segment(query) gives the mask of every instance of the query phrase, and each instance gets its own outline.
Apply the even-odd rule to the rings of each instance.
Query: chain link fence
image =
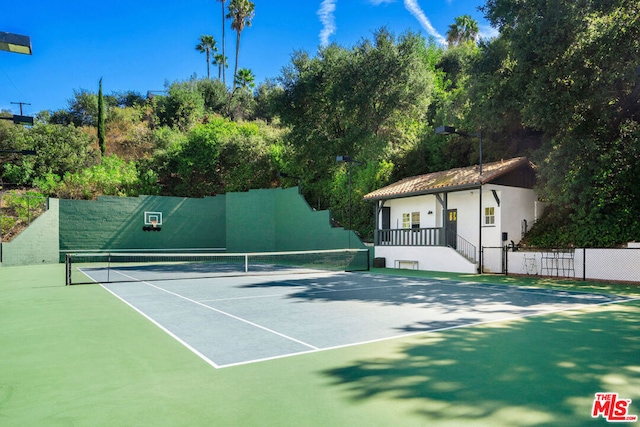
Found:
[[[527,250],[515,250],[510,247],[505,247],[506,257],[506,263],[505,274],[529,275],[547,277],[572,278],[587,280],[596,280],[640,283],[640,245],[631,244],[626,248],[562,248]]]

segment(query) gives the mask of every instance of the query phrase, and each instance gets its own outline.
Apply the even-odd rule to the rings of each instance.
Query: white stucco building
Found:
[[[502,246],[518,242],[539,216],[542,207],[533,188],[535,183],[535,166],[524,157],[484,164],[480,175],[478,166],[454,169],[407,178],[368,194],[363,198],[376,204],[375,258],[384,258],[386,267],[467,273],[502,271]]]

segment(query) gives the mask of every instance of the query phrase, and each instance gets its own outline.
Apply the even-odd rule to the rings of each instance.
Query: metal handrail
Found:
[[[472,262],[477,262],[476,253],[477,251],[476,246],[460,236],[452,230],[448,230],[447,246],[451,247],[467,259]],[[455,240],[455,247],[452,244]]]

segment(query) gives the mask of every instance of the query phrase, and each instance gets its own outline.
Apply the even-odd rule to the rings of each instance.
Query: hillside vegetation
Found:
[[[365,240],[372,237],[374,208],[360,200],[364,194],[404,177],[478,163],[478,141],[460,137],[435,135],[434,129],[443,123],[471,133],[483,130],[483,162],[527,155],[538,167],[540,196],[550,204],[545,215],[525,240],[531,245],[615,246],[640,237],[640,6],[636,0],[612,0],[604,2],[565,0],[544,1],[488,0],[482,11],[501,34],[495,39],[475,41],[474,34],[449,38],[449,46],[443,47],[414,33],[392,34],[384,28],[351,47],[330,45],[313,54],[295,51],[277,79],[253,86],[249,70],[240,69],[232,88],[218,79],[188,79],[167,84],[161,94],[115,93],[99,97],[97,76],[95,90],[76,90],[64,110],[39,112],[34,127],[25,128],[0,120],[0,150],[37,149],[38,156],[4,155],[0,171],[2,181],[39,189],[43,194],[64,198],[94,198],[101,194],[131,196],[142,194],[199,197],[249,189],[300,185],[302,193],[314,209],[330,209],[337,223],[347,226],[349,207],[349,172],[352,184],[352,225]],[[337,155],[349,155],[363,164],[336,163]],[[104,117],[104,146],[99,145],[98,126],[100,115]],[[100,99],[105,107],[99,115]]]

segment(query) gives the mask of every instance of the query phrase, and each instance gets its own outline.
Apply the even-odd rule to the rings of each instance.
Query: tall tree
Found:
[[[207,78],[210,79],[210,74],[211,54],[217,51],[216,42],[212,35],[201,35],[199,40],[199,44],[195,46],[197,51],[206,54],[207,70]]]
[[[602,2],[567,0],[488,0],[483,9],[490,23],[500,30],[500,37],[483,47],[484,54],[478,65],[478,81],[484,82],[484,88],[476,92],[476,109],[494,117],[503,117],[507,111],[510,117],[517,118],[509,111],[517,111],[522,125],[543,133],[543,147],[536,155],[539,171],[541,195],[550,202],[549,215],[535,226],[541,232],[536,243],[550,245],[596,246],[618,244],[637,238],[640,228],[637,213],[640,209],[640,195],[637,190],[640,171],[638,165],[640,114],[640,83],[636,70],[640,60],[640,12],[637,0],[613,0]]]
[[[270,124],[278,115],[277,108],[278,104],[277,103],[279,98],[281,98],[283,91],[282,87],[275,82],[269,79],[267,79],[258,86],[255,92],[255,98],[256,106],[254,110],[254,118],[258,120],[263,120]]]
[[[449,26],[449,29],[446,34],[446,37],[449,47],[455,46],[470,41],[474,41],[477,36],[479,31],[478,22],[468,15],[463,15],[455,18],[455,22]]]
[[[162,163],[158,165],[159,182],[170,194],[193,197],[202,197],[232,191],[245,191],[256,188],[268,188],[274,175],[271,154],[274,139],[272,130],[262,127],[255,123],[237,123],[218,117],[211,117],[209,122],[195,126],[178,141],[168,148]]]
[[[90,92],[84,89],[76,90],[74,88],[74,96],[67,101],[68,105],[67,110],[70,118],[70,122],[77,126],[96,126],[97,116],[97,94],[94,92]]]
[[[241,68],[238,71],[234,78],[234,89],[229,93],[227,111],[231,119],[243,119],[248,113],[250,114],[255,102],[251,89],[255,87],[255,77],[249,69]]]
[[[105,123],[105,109],[103,91],[102,79],[101,77],[99,82],[98,101],[98,115],[97,132],[99,145],[101,153],[104,157],[106,150]]]
[[[231,25],[232,29],[236,31],[236,46],[235,55],[234,78],[234,86],[235,84],[235,77],[238,71],[238,59],[240,46],[241,34],[245,27],[251,26],[252,20],[254,16],[254,11],[255,7],[254,3],[248,0],[231,0],[227,17],[231,19],[232,21]]]
[[[218,61],[219,69],[219,80],[222,73],[222,81],[226,86],[226,72],[221,64],[224,63],[225,69],[227,65],[226,61],[227,59],[225,51],[225,26],[226,28],[225,22],[226,18],[225,11],[225,6],[226,0],[218,0],[221,4],[221,17],[222,23],[221,21],[222,35],[222,57],[217,59],[223,59],[223,62]]]
[[[438,49],[433,45],[426,45],[425,40],[416,34],[408,33],[397,39],[385,29],[376,32],[373,41],[365,40],[349,50],[333,44],[319,50],[315,58],[304,52],[296,52],[292,57],[291,64],[284,69],[280,80],[282,91],[275,105],[283,124],[291,129],[290,139],[293,150],[292,156],[294,166],[287,171],[305,177],[304,195],[320,208],[335,206],[334,201],[346,207],[346,197],[340,200],[330,200],[335,196],[331,189],[339,184],[331,181],[338,170],[335,157],[345,153],[367,163],[367,168],[354,168],[354,189],[371,192],[376,186],[385,185],[394,157],[417,142],[417,135],[425,124],[425,117],[433,91],[434,80],[433,67],[429,51]],[[363,223],[372,228],[370,211],[354,219],[354,226]],[[363,186],[358,185],[359,173],[355,169],[363,172]],[[353,208],[360,211],[359,202]],[[362,213],[368,209],[363,203]]]
[[[159,120],[159,124],[177,128],[184,131],[188,130],[196,123],[202,120],[205,113],[204,101],[203,94],[197,90],[195,80],[189,81],[175,82],[168,86],[167,96],[158,97],[157,106],[157,116]]]
[[[218,79],[223,81],[222,82],[226,84],[225,79],[226,71],[225,73],[224,69],[228,68],[227,57],[223,54],[214,54],[213,59],[212,63],[218,66],[218,72],[219,70]]]
[[[239,69],[235,77],[234,85],[238,87],[240,90],[247,91],[255,87],[255,77],[250,69],[243,68]]]

